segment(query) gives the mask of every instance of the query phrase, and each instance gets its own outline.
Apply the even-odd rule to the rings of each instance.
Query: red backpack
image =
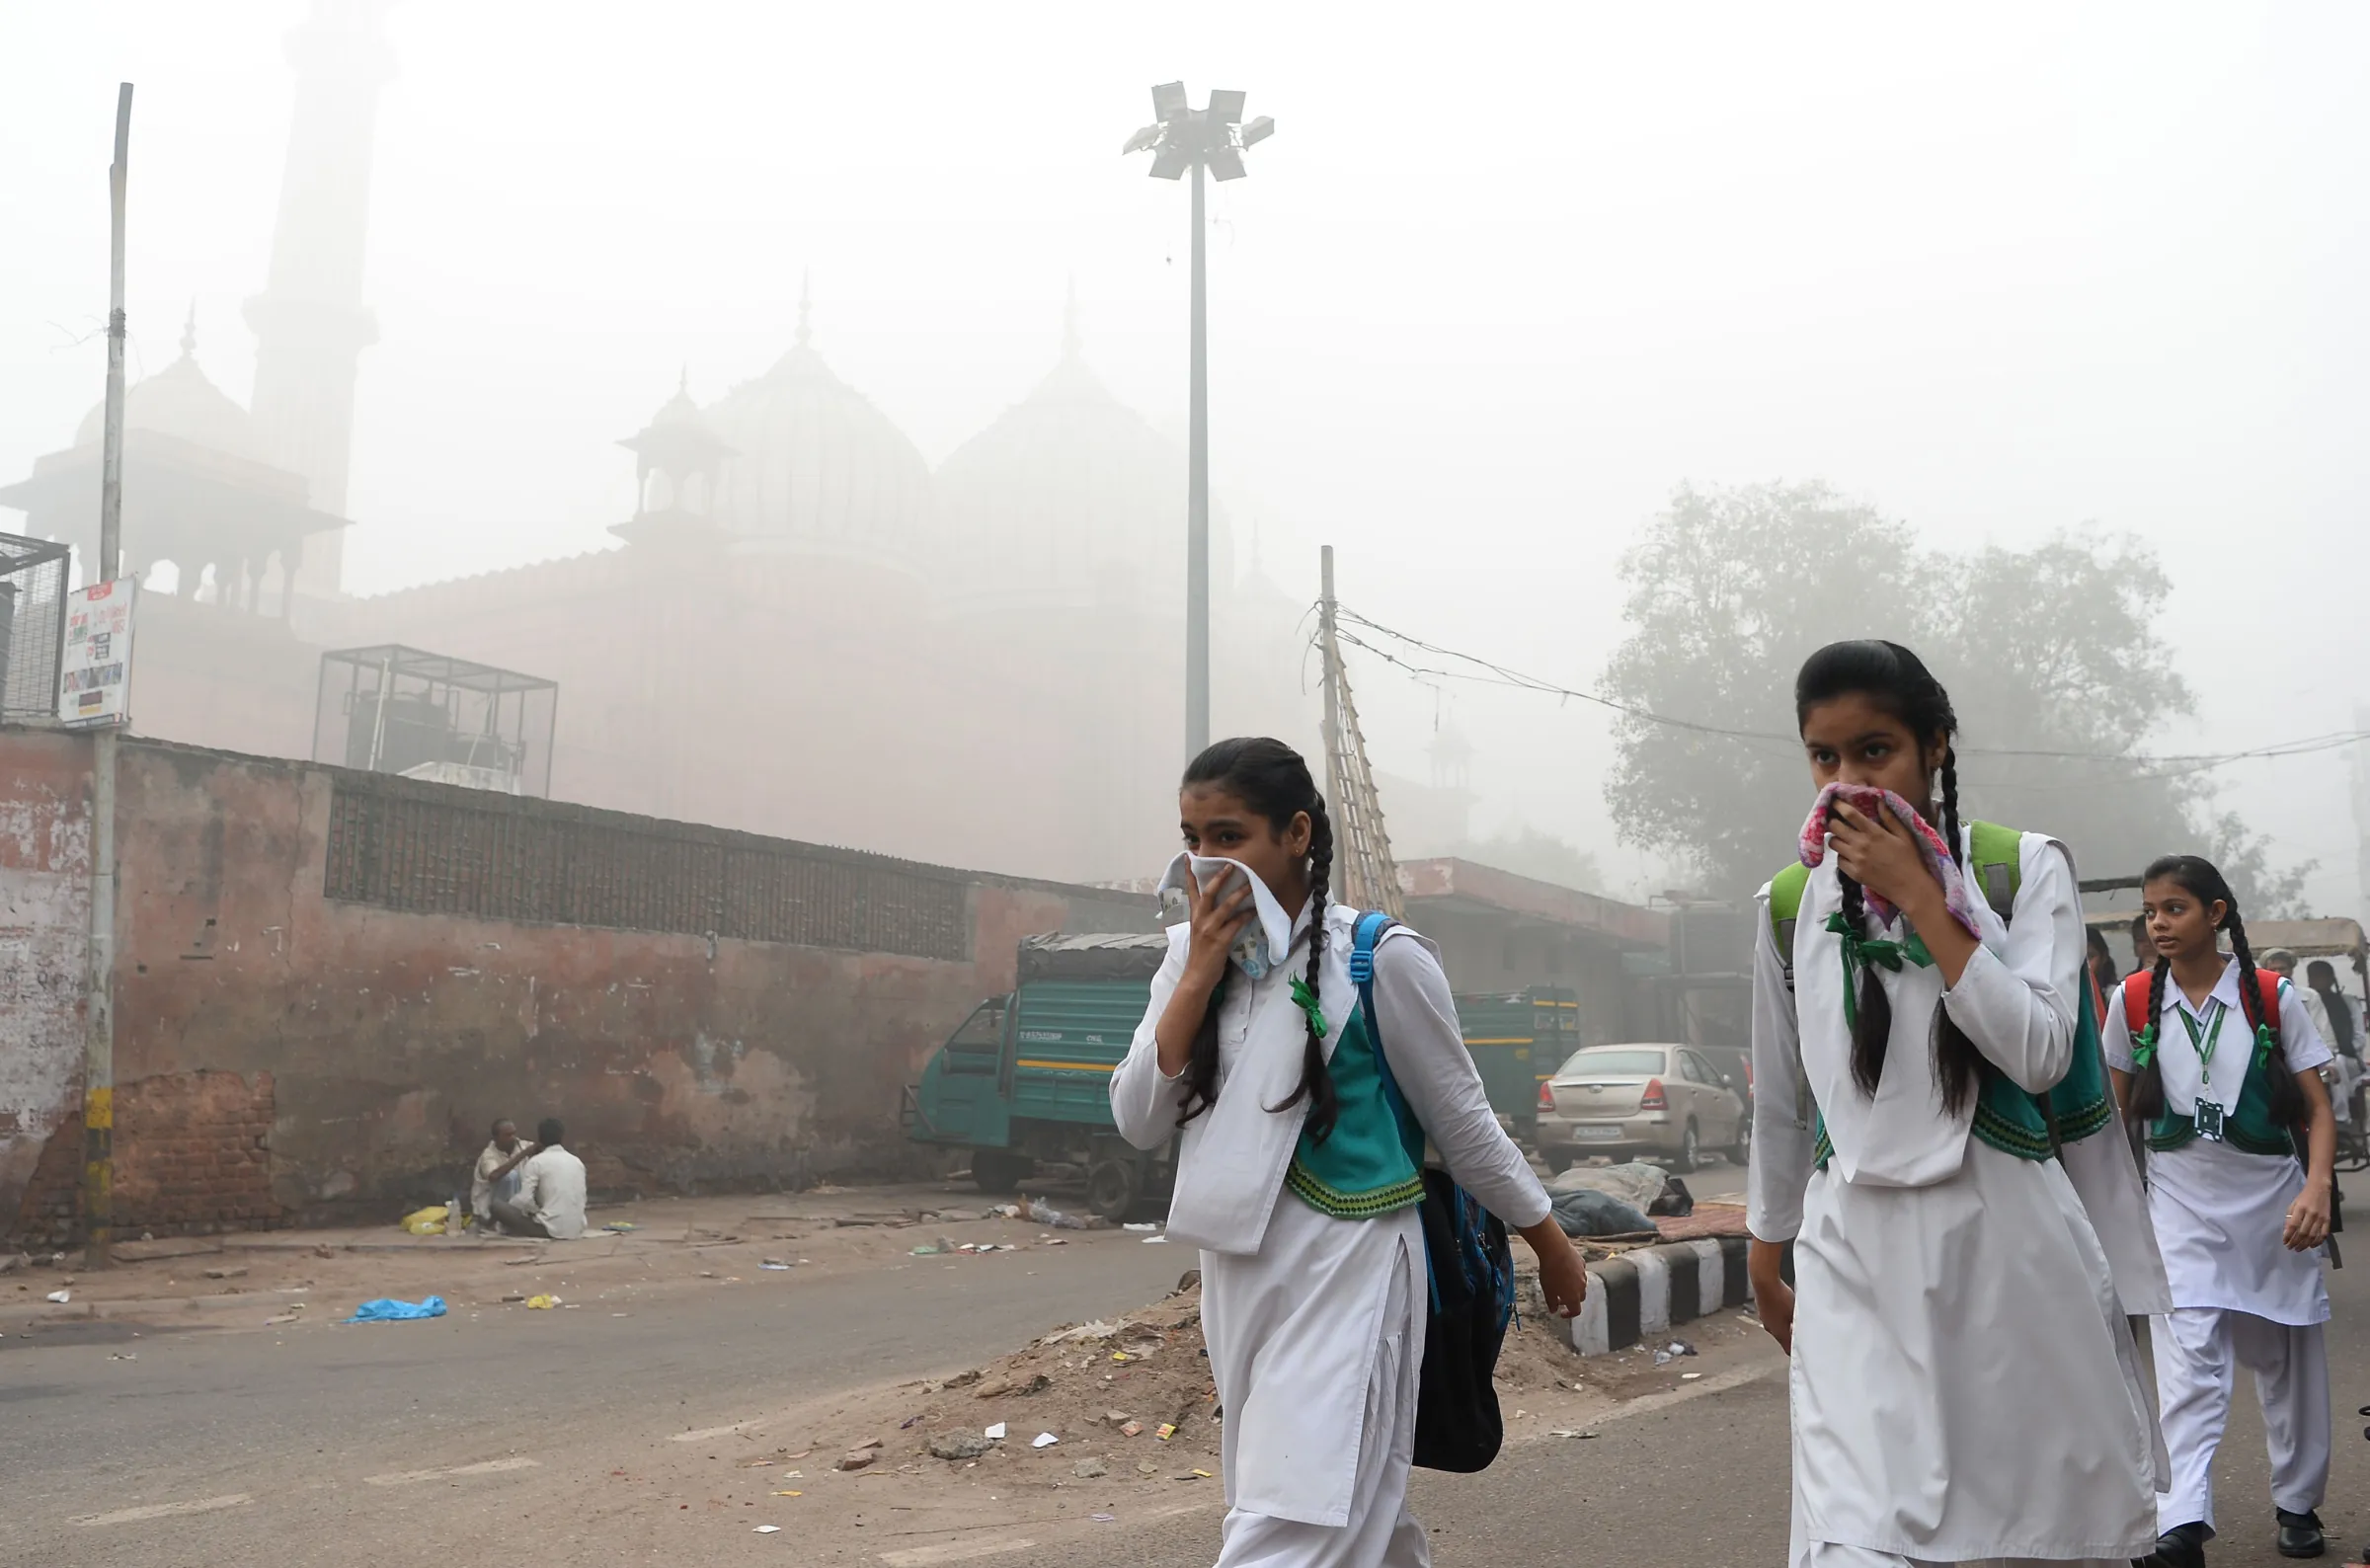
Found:
[[[2121,983],[2125,1020],[2131,1040],[2136,1044],[2155,1021],[2148,1016],[2153,972],[2143,969],[2126,977]],[[2276,973],[2258,968],[2253,972],[2258,991],[2260,1020],[2269,1027],[2274,1048],[2280,1044],[2280,1017],[2277,990],[2282,979]]]

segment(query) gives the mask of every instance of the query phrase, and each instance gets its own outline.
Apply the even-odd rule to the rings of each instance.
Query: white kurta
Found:
[[[2176,1150],[2151,1152],[2148,1165],[2150,1209],[2176,1307],[2243,1311],[2288,1326],[2326,1322],[2330,1310],[2319,1250],[2299,1254],[2282,1243],[2285,1214],[2304,1187],[2305,1173],[2298,1159],[2249,1153],[2227,1142],[2197,1137]],[[2233,959],[2202,1009],[2168,979],[2158,1032],[2158,1053],[2168,1109],[2191,1116],[2201,1095],[2230,1112],[2236,1108],[2253,1043],[2243,1012],[2237,961]],[[2293,984],[2279,984],[2280,1045],[2286,1071],[2315,1070],[2332,1058]],[[2119,996],[2102,1033],[2110,1066],[2133,1071],[2129,1027]],[[2227,1009],[2210,1067],[2202,1063],[2183,1019],[2194,1019],[2209,1034],[2216,1011]]]
[[[1971,1137],[1972,1107],[1948,1115],[1934,1075],[1936,1008],[1942,1004],[1992,1064],[2028,1091],[2045,1091],[2069,1070],[2085,948],[2072,868],[2060,845],[2028,833],[2013,928],[1979,907],[1984,942],[1946,997],[1938,969],[1911,967],[1881,979],[1894,1012],[1886,1065],[1872,1101],[1852,1082],[1839,938],[1823,926],[1841,901],[1833,858],[1810,876],[1794,936],[1796,993],[1790,995],[1761,897],[1753,1024],[1756,1080],[1770,1085],[1800,1076],[1826,1117],[1834,1153],[1826,1171],[1811,1171],[1812,1134],[1783,1093],[1757,1097],[1749,1220],[1756,1238],[1795,1242],[1796,1297],[1791,1384],[1797,1561],[1866,1552],[1918,1562],[2130,1559],[2154,1546],[2155,1441],[2129,1329],[2105,1250],[2064,1167],[2008,1155]]]
[[[2264,1414],[2274,1506],[2301,1513],[2317,1508],[2326,1490],[2332,1425],[2324,1328],[2330,1311],[2321,1251],[2294,1253],[2282,1243],[2286,1212],[2305,1185],[2304,1167],[2292,1156],[2249,1153],[2227,1142],[2197,1137],[2180,1148],[2149,1154],[2149,1209],[2170,1278],[2173,1309],[2154,1326],[2154,1350],[2172,1477],[2159,1508],[2162,1527],[2216,1523],[2212,1473],[2239,1367],[2254,1372]],[[2200,1099],[2235,1110],[2254,1045],[2243,1011],[2241,969],[2234,957],[2201,1007],[2168,979],[2158,1023],[2158,1048],[2166,1104],[2175,1114],[2192,1115]],[[2313,1071],[2332,1058],[2308,1006],[2309,996],[2285,980],[2278,987],[2280,1055],[2270,1071]],[[2119,995],[2103,1034],[2110,1065],[2133,1071],[2129,1022]],[[2198,1047],[2213,1041],[2210,1064]]]
[[[1413,1209],[1370,1220],[1333,1219],[1289,1195],[1282,1183],[1305,1111],[1270,1112],[1297,1085],[1305,1033],[1289,982],[1305,972],[1305,918],[1296,927],[1291,959],[1257,983],[1231,973],[1220,1015],[1222,1078],[1218,1105],[1184,1129],[1170,1232],[1202,1244],[1204,1331],[1224,1415],[1223,1447],[1226,1498],[1224,1568],[1415,1568],[1429,1559],[1423,1532],[1403,1516],[1428,1293],[1422,1237]],[[1429,944],[1400,926],[1378,949],[1375,982],[1382,1037],[1394,1076],[1445,1168],[1512,1227],[1538,1223],[1551,1212],[1545,1193],[1496,1120],[1459,1029],[1447,980]],[[1187,931],[1178,926],[1128,1058],[1113,1076],[1113,1104],[1118,1130],[1140,1147],[1156,1147],[1175,1132],[1183,1084],[1159,1073],[1154,1031],[1182,969]],[[1334,906],[1318,989],[1326,1019],[1346,1019],[1356,999],[1346,972],[1356,910]]]

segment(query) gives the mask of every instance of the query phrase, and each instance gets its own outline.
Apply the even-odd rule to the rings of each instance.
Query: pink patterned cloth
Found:
[[[1802,865],[1815,868],[1825,859],[1828,815],[1832,806],[1840,801],[1871,821],[1886,813],[1908,829],[1944,892],[1946,908],[1971,936],[1982,937],[1965,880],[1941,834],[1911,805],[1895,793],[1870,786],[1831,782],[1821,792],[1801,831],[1798,849]],[[1865,890],[1865,905],[1882,925],[1890,925],[1899,912],[1871,890]]]

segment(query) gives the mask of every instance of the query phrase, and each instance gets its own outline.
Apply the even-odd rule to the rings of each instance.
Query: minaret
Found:
[[[287,49],[295,80],[289,142],[267,288],[246,304],[246,318],[259,339],[252,410],[271,462],[309,480],[309,504],[317,510],[345,514],[359,353],[377,340],[376,322],[361,297],[376,109],[394,65],[381,27],[386,0],[312,0],[309,18],[288,36]],[[341,591],[342,537],[334,530],[309,537],[296,579],[298,592],[331,597]]]

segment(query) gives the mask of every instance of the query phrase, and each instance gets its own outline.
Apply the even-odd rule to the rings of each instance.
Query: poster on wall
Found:
[[[66,626],[60,675],[58,718],[68,727],[89,728],[127,724],[133,610],[138,583],[133,578],[90,585],[68,595]]]

